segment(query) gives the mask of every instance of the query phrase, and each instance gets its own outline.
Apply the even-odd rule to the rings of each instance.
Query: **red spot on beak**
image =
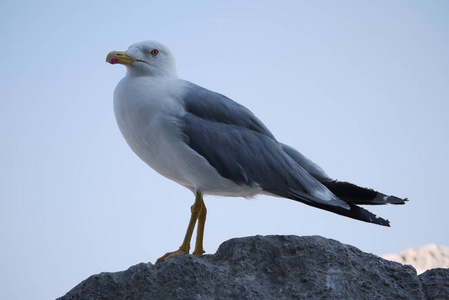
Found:
[[[110,64],[115,64],[119,63],[119,61],[118,57],[112,57],[109,61]]]

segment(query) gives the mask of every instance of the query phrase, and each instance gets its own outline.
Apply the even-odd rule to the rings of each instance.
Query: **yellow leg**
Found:
[[[193,253],[194,256],[200,256],[205,252],[203,248],[203,242],[204,230],[207,212],[207,210],[203,200],[201,196],[201,199],[202,207],[198,216],[198,224],[196,240],[195,249]]]
[[[197,237],[197,241],[194,254],[196,256],[198,256],[205,252],[202,249],[202,243],[204,228],[205,219],[206,213],[206,209],[202,197],[201,193],[197,193],[195,198],[195,202],[191,208],[191,216],[190,220],[183,243],[177,251],[167,253],[156,261],[156,265],[166,260],[179,255],[188,254],[190,249],[190,243],[194,228],[197,220],[199,220],[199,224]],[[200,226],[201,228],[201,235],[199,238],[200,232]],[[204,214],[202,211],[204,207]],[[199,251],[202,251],[199,255]],[[197,247],[200,245],[200,248]]]

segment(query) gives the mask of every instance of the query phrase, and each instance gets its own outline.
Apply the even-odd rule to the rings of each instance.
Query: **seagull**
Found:
[[[145,41],[131,45],[127,51],[112,51],[107,55],[106,63],[126,65],[127,75],[120,81],[114,91],[114,112],[120,131],[130,147],[143,161],[160,174],[194,192],[195,200],[191,208],[191,216],[184,240],[178,250],[167,253],[155,262],[160,263],[176,256],[189,253],[193,231],[198,221],[194,257],[204,254],[203,239],[207,210],[202,195],[212,195],[247,198],[262,194],[290,199],[344,216],[371,223],[388,226],[390,222],[356,205],[404,204],[407,200],[385,194],[347,182],[332,179],[316,164],[293,148],[278,141],[263,123],[248,109],[225,96],[179,78],[174,57],[167,47],[157,41]]]

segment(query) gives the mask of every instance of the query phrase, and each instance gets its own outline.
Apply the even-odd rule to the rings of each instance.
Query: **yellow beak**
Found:
[[[132,65],[133,62],[135,62],[135,59],[130,56],[128,56],[126,51],[112,51],[107,55],[106,62],[110,63],[111,64],[115,64]]]

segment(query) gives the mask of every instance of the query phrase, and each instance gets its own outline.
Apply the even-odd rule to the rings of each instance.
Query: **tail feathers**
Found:
[[[347,182],[343,182],[335,180],[320,180],[320,182],[328,188],[334,195],[348,203],[352,204],[373,205],[396,204],[404,204],[409,199],[402,199],[394,196],[390,196],[383,194],[371,189],[360,187],[351,183]]]
[[[381,193],[377,193],[377,196],[373,199],[371,204],[375,205],[392,204],[399,205],[406,204],[404,203],[409,200],[407,198],[403,199],[402,199],[395,196],[387,195]]]

